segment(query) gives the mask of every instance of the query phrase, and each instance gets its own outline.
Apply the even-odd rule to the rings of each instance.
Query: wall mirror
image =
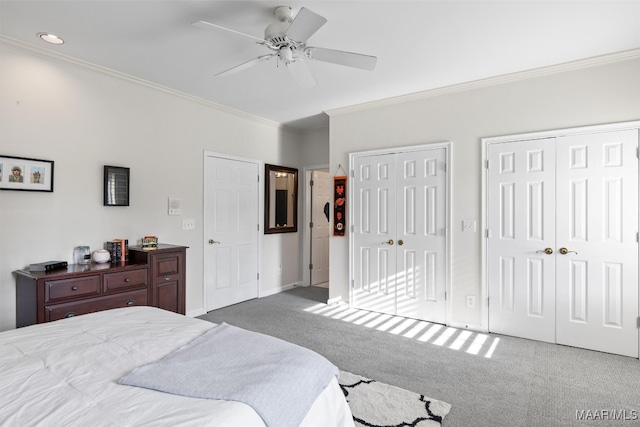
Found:
[[[297,232],[298,181],[298,170],[294,168],[265,164],[265,222],[264,229],[265,234],[292,232]]]
[[[104,166],[104,177],[103,206],[129,206],[129,187],[130,169],[125,167]]]

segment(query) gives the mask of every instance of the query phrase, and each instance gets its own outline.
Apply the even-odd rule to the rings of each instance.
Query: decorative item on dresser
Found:
[[[121,264],[110,263],[82,265],[74,264],[49,272],[22,270],[16,271],[16,326],[20,327],[108,309],[138,305],[150,305],[185,315],[185,286],[186,246],[160,244],[154,252],[144,251],[139,247],[130,247],[131,261]]]

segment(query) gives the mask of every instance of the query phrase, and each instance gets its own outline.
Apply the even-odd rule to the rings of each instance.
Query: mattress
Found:
[[[239,402],[192,398],[118,384],[118,379],[138,366],[155,361],[186,344],[213,327],[212,323],[151,307],[130,307],[99,312],[13,330],[0,333],[0,425],[31,425],[158,426],[264,426],[262,419],[251,407]],[[335,378],[317,398],[301,424],[305,427],[354,426],[352,416],[340,387]]]

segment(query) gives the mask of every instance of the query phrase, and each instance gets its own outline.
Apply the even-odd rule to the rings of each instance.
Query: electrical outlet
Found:
[[[193,219],[183,219],[182,222],[182,229],[185,230],[190,230],[195,228],[195,220]]]
[[[466,303],[467,307],[474,307],[475,305],[475,296],[473,295],[467,295],[466,299]]]

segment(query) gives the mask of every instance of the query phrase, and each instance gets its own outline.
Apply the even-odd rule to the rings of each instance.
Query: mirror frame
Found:
[[[297,232],[298,216],[298,169],[287,167],[268,164],[265,164],[265,175],[264,179],[265,183],[264,206],[264,234],[286,233],[291,232]],[[282,172],[294,175],[293,214],[293,223],[291,226],[279,227],[269,227],[270,221],[269,215],[271,205],[275,204],[275,200],[270,200],[270,195],[271,191],[270,184],[270,176],[271,172]]]

